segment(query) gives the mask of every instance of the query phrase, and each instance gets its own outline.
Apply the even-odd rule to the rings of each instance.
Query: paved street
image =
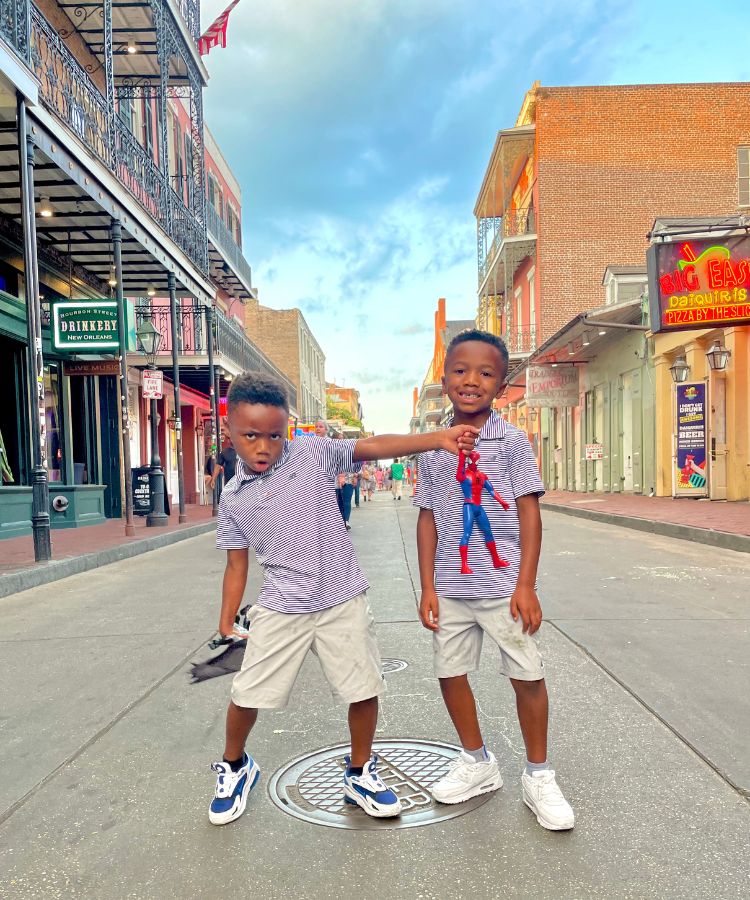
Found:
[[[495,652],[489,652],[475,681],[486,738],[500,760],[506,786],[486,803],[460,817],[423,827],[370,831],[322,827],[293,818],[272,804],[267,790],[273,772],[296,757],[346,740],[345,711],[332,703],[315,660],[308,661],[288,710],[263,715],[250,743],[263,775],[242,820],[223,829],[209,826],[206,813],[214,781],[208,765],[220,755],[229,677],[190,685],[189,663],[206,658],[217,617],[223,559],[209,534],[0,600],[0,657],[3,669],[3,701],[0,713],[0,897],[203,898],[244,892],[262,898],[628,898],[731,898],[747,896],[750,768],[746,747],[750,727],[747,587],[750,565],[747,555],[546,512],[541,592],[547,619],[542,631],[553,712],[550,756],[577,815],[576,830],[568,834],[543,831],[519,798],[523,750],[509,686],[494,675]],[[406,660],[409,668],[390,674],[377,737],[455,741],[431,671],[430,639],[415,617],[415,510],[385,499],[353,511],[353,535],[369,581],[383,657]],[[248,598],[259,585],[256,566]]]

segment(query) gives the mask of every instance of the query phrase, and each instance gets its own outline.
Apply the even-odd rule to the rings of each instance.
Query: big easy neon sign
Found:
[[[652,332],[688,329],[701,329],[750,323],[750,236],[744,234],[724,240],[706,239],[652,245],[648,250],[649,295]]]

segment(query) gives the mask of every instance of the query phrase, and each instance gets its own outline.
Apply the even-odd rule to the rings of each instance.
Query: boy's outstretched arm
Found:
[[[516,504],[520,530],[521,561],[517,584],[511,599],[510,610],[515,620],[520,613],[523,623],[523,631],[533,635],[539,628],[542,621],[542,612],[535,588],[538,565],[541,550],[542,526],[538,495],[530,494],[516,498]]]
[[[223,580],[221,613],[220,617],[219,632],[222,637],[233,636],[236,616],[242,601],[246,585],[249,561],[249,554],[248,549],[229,549],[227,553],[227,563]],[[236,635],[242,637],[245,635]]]
[[[417,542],[421,589],[421,599],[419,609],[420,620],[425,628],[434,631],[438,631],[438,622],[439,606],[434,584],[434,568],[437,545],[437,531],[432,509],[420,508],[417,529]]]
[[[462,450],[469,452],[474,448],[475,441],[479,433],[479,429],[466,425],[457,425],[447,429],[420,434],[398,435],[378,435],[358,440],[354,450],[354,461],[384,459],[441,449],[457,454]]]

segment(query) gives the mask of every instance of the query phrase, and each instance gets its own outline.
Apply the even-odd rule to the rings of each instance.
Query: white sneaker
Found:
[[[489,752],[487,761],[476,762],[473,757],[462,750],[452,762],[446,775],[433,785],[431,791],[433,798],[438,802],[446,804],[458,804],[478,795],[499,789],[503,784],[497,761],[493,754]]]
[[[522,775],[523,800],[536,816],[539,823],[548,830],[569,830],[574,828],[574,814],[570,805],[565,799],[556,781],[554,769],[547,769],[534,772],[529,776],[525,771]]]

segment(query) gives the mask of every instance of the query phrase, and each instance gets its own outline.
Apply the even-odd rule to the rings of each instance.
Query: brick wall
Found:
[[[646,236],[656,217],[687,216],[720,216],[738,213],[736,147],[750,142],[750,85],[740,83],[569,88],[539,88],[536,97],[536,145],[538,204],[538,263],[542,340],[550,336],[578,312],[604,304],[602,278],[606,265],[645,265]]]
[[[250,299],[245,306],[245,327],[248,335],[272,361],[297,387],[298,401],[302,396],[302,388],[300,376],[299,325],[297,309],[277,310],[262,306],[257,300]]]

